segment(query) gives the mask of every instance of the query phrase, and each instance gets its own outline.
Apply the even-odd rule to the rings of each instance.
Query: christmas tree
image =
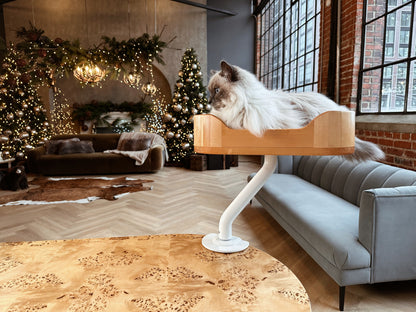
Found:
[[[4,159],[15,157],[19,158],[23,158],[26,151],[38,145],[49,138],[50,127],[44,110],[36,89],[33,85],[32,80],[34,74],[29,62],[24,58],[11,46],[8,50],[0,69],[0,151]]]
[[[173,96],[172,104],[167,110],[164,116],[164,125],[166,130],[165,134],[170,160],[174,163],[182,163],[186,157],[193,153],[193,115],[206,112],[208,104],[206,94],[206,89],[203,85],[201,69],[194,49],[187,49],[181,61],[182,67],[178,74],[179,78],[176,83],[175,90]]]

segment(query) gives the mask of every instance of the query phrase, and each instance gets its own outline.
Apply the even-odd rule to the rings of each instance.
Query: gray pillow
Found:
[[[96,152],[94,150],[92,141],[88,141],[85,140],[81,141],[71,141],[61,142],[59,146],[59,149],[58,154],[61,155],[67,154],[84,153],[92,153]]]
[[[49,140],[49,141],[45,143],[46,153],[47,154],[58,154],[60,146],[61,143],[66,142],[79,142],[80,140],[81,139],[75,137],[70,139],[53,140]]]
[[[118,143],[117,149],[123,151],[138,151],[145,150],[149,149],[153,138],[153,134],[145,133],[141,133],[140,136],[136,136],[135,138],[120,138],[119,142]]]

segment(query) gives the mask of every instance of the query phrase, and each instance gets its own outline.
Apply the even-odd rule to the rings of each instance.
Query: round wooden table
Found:
[[[210,311],[262,311],[310,311],[310,304],[308,296],[303,286],[293,273],[283,264],[269,255],[251,246],[242,252],[230,254],[222,254],[207,250],[201,244],[202,235],[157,235],[136,237],[5,243],[0,243],[0,311],[144,311],[148,312],[163,311]]]

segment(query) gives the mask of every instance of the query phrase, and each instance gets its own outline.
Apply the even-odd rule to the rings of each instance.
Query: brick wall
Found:
[[[391,164],[398,167],[409,169],[416,170],[416,133],[404,132],[398,132],[374,130],[357,129],[356,133],[358,137],[364,140],[373,142],[377,144],[382,148],[386,155],[385,163]]]
[[[358,75],[360,67],[361,39],[362,8],[363,9],[362,1],[342,1],[342,20],[341,29],[342,33],[341,37],[340,66],[340,71],[341,75],[340,80],[340,103],[354,109],[356,109],[358,85]]]
[[[325,5],[326,1],[324,0],[321,3],[321,21],[320,44],[320,61],[319,59],[320,67],[319,65],[320,72],[319,74],[320,80],[318,84],[319,86],[319,91],[324,94],[326,94],[328,77],[328,65],[330,45],[331,11],[331,7]]]
[[[363,4],[362,1],[342,1],[341,14],[341,33],[340,56],[340,104],[345,105],[353,109],[356,109],[358,84],[358,75],[360,64],[361,34],[361,29]],[[328,71],[329,49],[331,25],[331,7],[326,5],[326,1],[322,1],[322,18],[321,25],[322,29],[321,36],[321,67],[321,92],[326,93],[327,87]]]

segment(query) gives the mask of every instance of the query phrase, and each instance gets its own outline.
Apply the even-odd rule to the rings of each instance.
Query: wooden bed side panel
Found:
[[[262,137],[256,137],[247,130],[235,129],[228,128],[221,120],[214,116],[208,114],[194,116],[194,148],[196,152],[210,154],[264,155],[334,155],[351,154],[354,150],[355,126],[354,112],[338,111],[329,111],[318,116],[303,128],[297,129],[289,129],[267,130]]]

